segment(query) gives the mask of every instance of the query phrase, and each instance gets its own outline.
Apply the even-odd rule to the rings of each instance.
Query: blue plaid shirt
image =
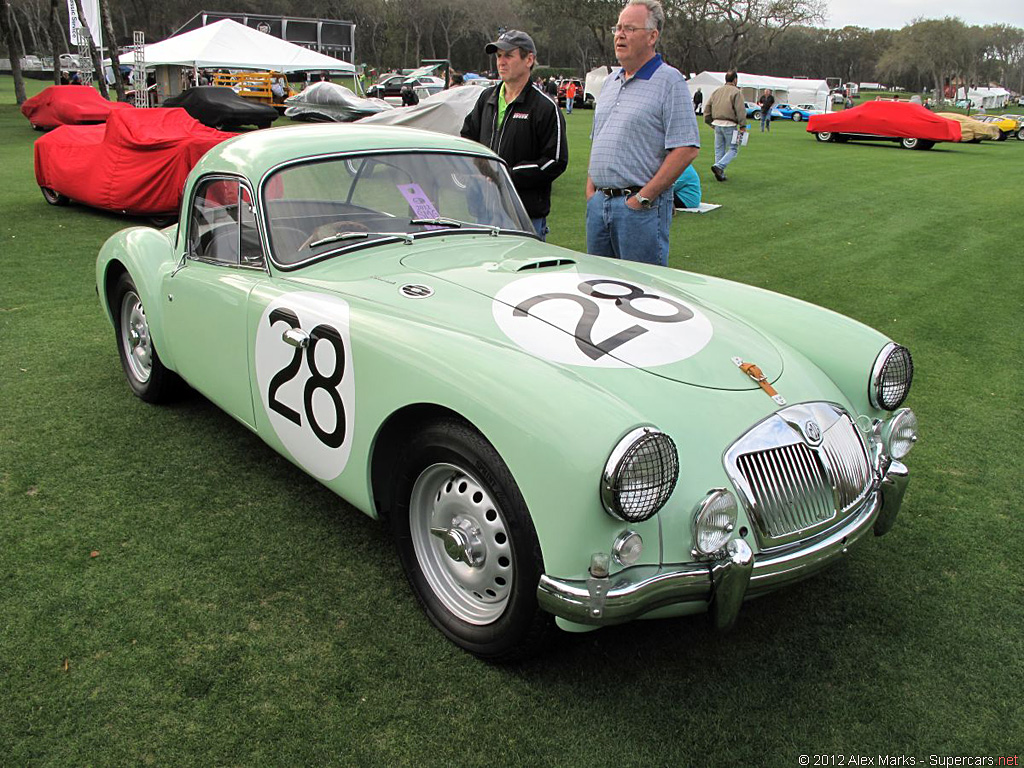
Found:
[[[621,68],[606,79],[598,99],[591,137],[593,141],[589,166],[589,176],[598,188],[640,187],[647,183],[660,168],[669,150],[685,146],[700,147],[698,127],[688,86],[684,77],[678,70],[664,63],[660,54],[656,55],[627,80]]]

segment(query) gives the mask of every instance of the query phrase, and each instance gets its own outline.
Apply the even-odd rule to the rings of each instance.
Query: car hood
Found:
[[[489,323],[529,353],[566,364],[612,368],[637,368],[679,382],[716,389],[743,390],[758,386],[738,369],[735,358],[756,364],[770,382],[783,374],[783,356],[768,337],[726,310],[708,304],[700,298],[701,276],[678,271],[637,267],[628,262],[586,255],[520,237],[474,237],[470,248],[455,247],[456,238],[445,238],[445,245],[420,243],[423,247],[401,259],[402,267],[453,284],[490,300],[491,318],[478,318],[479,323]]]

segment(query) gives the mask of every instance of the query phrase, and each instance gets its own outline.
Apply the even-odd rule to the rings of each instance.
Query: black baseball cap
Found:
[[[527,33],[517,30],[508,30],[499,36],[498,40],[488,43],[485,47],[485,53],[489,55],[493,54],[498,50],[509,51],[516,48],[536,54],[536,48],[533,40]]]

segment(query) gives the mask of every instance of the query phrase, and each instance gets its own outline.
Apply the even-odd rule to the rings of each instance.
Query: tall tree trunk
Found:
[[[10,0],[0,0],[0,30],[9,53],[15,89],[16,103],[20,106],[26,99],[26,94],[20,59],[24,52],[19,53],[15,43],[15,38],[12,21],[12,13]]]
[[[115,83],[115,89],[118,101],[123,102],[127,101],[123,73],[121,72],[115,36],[109,10],[109,0],[99,0],[100,11],[103,22],[104,31],[111,60]]]
[[[80,24],[86,37],[88,47],[94,70],[94,78],[96,79],[100,92],[105,99],[109,99],[109,93],[102,64],[102,60],[99,51],[94,43],[88,23],[85,18],[81,0],[74,0]]]
[[[59,45],[62,38],[61,23],[59,18],[58,9],[60,0],[51,0],[50,5],[50,23],[52,43],[53,71],[54,84],[61,84],[60,75],[61,71],[60,62],[60,50]]]

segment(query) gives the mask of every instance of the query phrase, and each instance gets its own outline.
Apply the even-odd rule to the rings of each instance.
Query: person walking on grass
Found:
[[[771,112],[775,102],[775,98],[769,89],[766,88],[758,101],[758,103],[761,108],[761,116],[760,120],[761,132],[770,131],[771,123]]]
[[[746,128],[746,109],[742,93],[737,86],[737,74],[733,69],[725,74],[725,84],[714,91],[706,104],[704,116],[705,123],[713,127],[715,136],[715,162],[711,167],[712,173],[719,182],[727,181],[725,169],[737,156]]]

